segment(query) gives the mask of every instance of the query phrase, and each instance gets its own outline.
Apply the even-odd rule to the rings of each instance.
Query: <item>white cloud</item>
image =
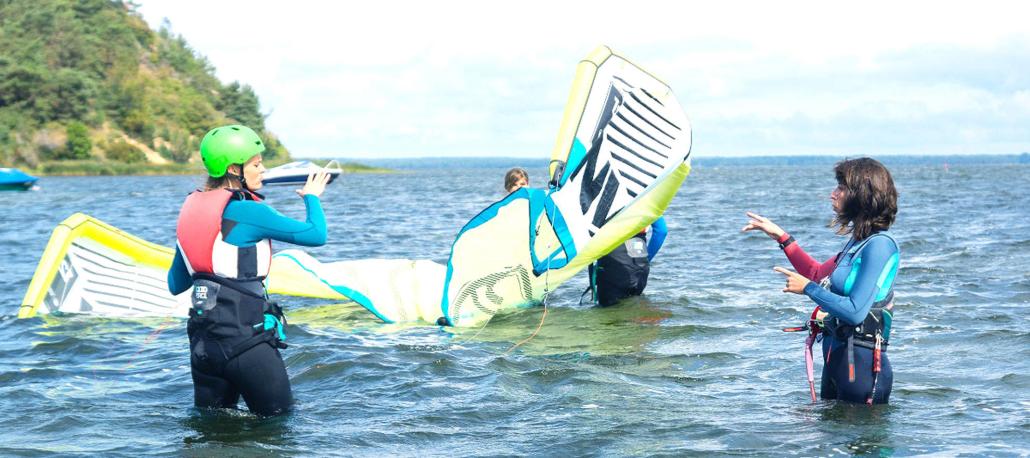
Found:
[[[858,153],[1015,152],[1030,148],[1030,110],[1027,103],[1030,38],[1023,23],[1028,13],[1022,3],[865,2],[857,5],[822,2],[584,2],[528,1],[509,4],[465,1],[419,2],[353,2],[171,1],[144,0],[140,12],[156,28],[164,17],[202,54],[208,57],[224,81],[239,80],[254,87],[270,116],[267,123],[298,156],[547,155],[552,146],[577,62],[598,44],[608,44],[670,82],[694,123],[696,154]]]

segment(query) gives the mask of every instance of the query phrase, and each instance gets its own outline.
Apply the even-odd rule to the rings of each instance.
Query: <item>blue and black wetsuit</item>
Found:
[[[612,305],[623,299],[642,294],[648,279],[650,262],[660,249],[668,233],[667,226],[663,216],[650,225],[651,230],[650,239],[645,231],[635,235],[590,266],[589,273],[591,285],[595,290],[597,304],[604,307]]]
[[[893,286],[900,258],[898,243],[886,232],[879,232],[861,241],[850,240],[838,256],[822,264],[815,263],[796,243],[785,246],[785,252],[797,271],[812,280],[804,289],[804,293],[830,315],[824,320],[823,339],[823,368],[821,382],[821,396],[825,399],[837,399],[864,404],[871,399],[873,403],[888,403],[893,381],[892,369],[886,350],[892,316]],[[878,337],[881,341],[879,372],[874,371]],[[818,283],[828,277],[828,283],[825,288]]]
[[[274,415],[287,411],[292,403],[291,387],[279,349],[285,347],[281,309],[267,300],[263,282],[270,266],[271,248],[270,239],[306,246],[319,246],[326,242],[326,222],[319,198],[312,195],[303,196],[308,215],[305,222],[286,217],[265,203],[253,200],[249,193],[234,192],[227,202],[222,201],[218,191],[195,193],[201,203],[188,212],[189,198],[180,217],[176,255],[168,274],[169,289],[174,295],[194,287],[194,304],[188,325],[191,353],[191,372],[194,383],[195,405],[199,407],[235,408],[241,395],[251,411],[260,415]],[[210,230],[195,230],[196,225],[212,225],[202,220],[216,214],[218,205],[225,205],[220,218]],[[195,208],[206,208],[209,216],[198,216],[201,212]],[[217,233],[216,238],[204,233],[213,231]],[[215,193],[213,200],[202,196]]]

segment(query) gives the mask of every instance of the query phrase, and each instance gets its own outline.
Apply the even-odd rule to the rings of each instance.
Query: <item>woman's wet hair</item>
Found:
[[[204,186],[204,190],[208,191],[225,187],[229,183],[229,177],[224,175],[221,177],[216,178],[214,177],[208,176]]]
[[[516,167],[509,170],[505,175],[504,183],[504,187],[505,191],[511,192],[511,188],[517,184],[520,179],[525,179],[528,184],[528,180],[529,182],[528,172],[524,169],[520,167]]]
[[[241,187],[242,183],[240,183],[238,179],[232,177],[230,173],[226,173],[220,177],[215,178],[215,177],[208,176],[204,185],[204,190],[208,191],[225,187],[232,188],[237,188]]]
[[[882,163],[870,158],[860,158],[838,162],[834,168],[837,183],[842,189],[840,212],[830,224],[837,227],[837,232],[842,235],[851,233],[854,238],[862,240],[879,231],[885,231],[894,223],[897,211],[897,192],[891,174]]]

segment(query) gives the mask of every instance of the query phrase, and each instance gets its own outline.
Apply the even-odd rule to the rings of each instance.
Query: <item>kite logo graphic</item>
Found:
[[[520,302],[528,302],[533,295],[528,272],[524,266],[513,266],[504,271],[495,273],[466,283],[461,289],[454,302],[454,316],[461,316],[462,306],[469,301],[481,312],[491,316],[495,314],[502,304],[511,302],[501,294],[512,293],[516,295]]]
[[[591,223],[595,228],[599,228],[607,222],[612,205],[620,183],[607,161],[599,172],[595,170],[599,158],[605,127],[608,126],[616,112],[623,104],[623,95],[613,84],[609,89],[603,109],[594,129],[594,133],[590,148],[586,154],[586,159],[572,177],[583,172],[583,181],[580,191],[580,203],[582,212],[587,215],[592,204],[598,200]]]

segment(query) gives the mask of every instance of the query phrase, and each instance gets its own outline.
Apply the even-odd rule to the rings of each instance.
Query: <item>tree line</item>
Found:
[[[94,0],[7,0],[0,2],[0,164],[37,166],[42,161],[103,158],[123,162],[145,162],[145,154],[134,145],[144,145],[172,162],[185,163],[196,157],[200,137],[212,126],[230,123],[246,124],[259,132],[269,149],[266,158],[288,157],[288,151],[265,127],[258,97],[250,86],[236,81],[224,84],[217,79],[211,62],[190,47],[184,37],[174,34],[167,21],[156,31],[150,28],[130,1]]]

